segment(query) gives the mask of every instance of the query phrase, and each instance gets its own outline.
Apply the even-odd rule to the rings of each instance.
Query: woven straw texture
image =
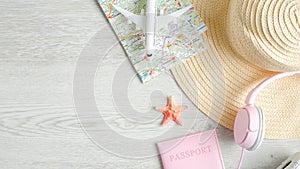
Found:
[[[229,129],[233,129],[234,119],[239,108],[244,106],[244,102],[249,91],[262,81],[267,78],[275,74],[273,71],[285,71],[300,70],[300,1],[285,0],[194,0],[192,2],[208,27],[208,31],[204,35],[207,50],[199,55],[192,58],[185,63],[173,68],[172,72],[177,82],[185,93],[200,110],[211,118]],[[265,114],[266,118],[266,138],[275,139],[300,138],[300,78],[297,76],[280,79],[272,83],[264,89],[258,96],[255,101],[255,105],[261,107]]]

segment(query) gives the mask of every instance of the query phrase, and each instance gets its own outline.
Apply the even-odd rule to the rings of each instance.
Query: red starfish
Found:
[[[164,114],[164,118],[162,124],[164,126],[169,122],[171,118],[177,123],[177,124],[182,125],[182,123],[179,118],[181,112],[187,109],[188,107],[186,105],[182,106],[178,106],[174,104],[173,97],[174,96],[170,96],[168,102],[168,103],[166,107],[155,107],[155,109],[163,113]]]

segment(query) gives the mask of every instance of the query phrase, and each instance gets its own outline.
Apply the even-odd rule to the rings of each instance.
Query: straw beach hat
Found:
[[[204,36],[206,43],[206,51],[188,60],[186,63],[179,65],[171,70],[178,84],[195,105],[204,113],[227,128],[233,129],[234,121],[237,112],[239,108],[244,106],[246,97],[251,90],[262,81],[280,72],[293,71],[300,71],[300,0],[192,0],[193,4],[206,24],[208,29]],[[273,82],[260,92],[254,103],[263,109],[266,119],[266,130],[265,137],[273,139],[300,138],[300,76],[293,76],[284,78]]]

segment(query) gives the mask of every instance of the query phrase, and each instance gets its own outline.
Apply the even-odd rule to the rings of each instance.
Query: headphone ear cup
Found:
[[[263,139],[264,139],[265,131],[265,117],[263,112],[261,108],[259,107],[257,107],[258,113],[259,113],[260,125],[256,141],[254,145],[249,149],[249,151],[253,151],[258,149],[262,143]]]
[[[234,124],[234,134],[235,142],[241,146],[241,147],[251,151],[254,146],[256,147],[257,145],[257,141],[261,141],[257,139],[260,132],[261,124],[260,111],[259,113],[258,108],[252,105],[248,105],[243,108],[241,108],[237,114]]]

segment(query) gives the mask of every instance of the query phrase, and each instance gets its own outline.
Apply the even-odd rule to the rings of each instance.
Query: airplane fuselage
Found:
[[[155,53],[155,41],[156,23],[157,25],[156,20],[157,13],[156,6],[156,0],[147,0],[146,13],[146,28],[145,32],[146,40],[146,53],[148,57],[151,57],[153,53],[154,51]]]

